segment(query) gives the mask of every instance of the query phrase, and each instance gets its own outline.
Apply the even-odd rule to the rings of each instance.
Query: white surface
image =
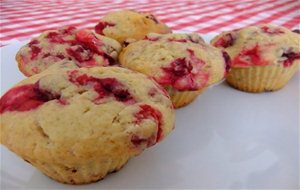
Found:
[[[130,160],[128,164],[119,172],[111,174],[102,181],[88,185],[75,186],[60,184],[43,175],[33,167],[9,151],[1,145],[1,189],[167,189],[203,189],[214,188],[239,189],[243,188],[254,189],[265,188],[276,189],[299,189],[299,73],[297,73],[285,88],[277,92],[257,94],[245,93],[231,88],[224,83],[209,89],[190,105],[177,111],[176,128],[163,142],[147,150],[141,155]],[[2,94],[13,85],[24,77],[17,69],[14,57],[22,43],[16,43],[1,49],[1,86]],[[205,39],[210,39],[210,34]]]

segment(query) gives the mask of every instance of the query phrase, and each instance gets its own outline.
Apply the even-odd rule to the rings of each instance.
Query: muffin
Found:
[[[205,43],[197,34],[169,34],[163,35],[151,33],[146,36],[143,40],[131,43],[120,52],[119,60],[121,65],[128,68],[145,74],[154,79],[167,90],[175,107],[178,108],[183,106],[191,102],[202,92],[209,86],[222,80],[226,72],[226,54],[223,54],[222,51]]]
[[[1,127],[1,143],[51,178],[63,183],[76,184],[90,183],[102,179],[109,173],[120,170],[130,158],[139,154],[145,149],[154,145],[162,140],[170,133],[174,126],[174,109],[168,95],[160,86],[143,74],[119,67],[112,67],[68,68],[70,64],[66,63],[59,69],[50,69],[22,81],[3,95],[0,100]]]
[[[300,35],[285,28],[268,24],[264,24],[256,26],[251,26],[231,31],[223,32],[212,40],[211,44],[227,52],[231,59],[231,69],[226,79],[229,84],[233,87],[240,90],[250,92],[255,92],[255,93],[267,91],[274,91],[280,89],[285,86],[297,70],[298,70],[300,62]]]
[[[51,65],[57,62],[65,59],[74,61],[79,67],[104,66],[115,64],[119,53],[121,49],[121,45],[117,41],[94,33],[88,30],[79,30],[74,27],[61,28],[63,29],[45,31],[38,37],[33,39],[19,50],[16,56],[16,59],[20,70],[24,75],[29,76],[39,73],[46,69]]]
[[[165,24],[161,22],[153,15],[149,13],[143,13],[131,10],[123,10],[109,13],[103,17],[95,27],[96,33],[112,38],[118,41],[122,44],[127,40],[136,39],[134,40],[139,40],[144,38],[146,34],[153,32],[163,34],[167,33],[171,33],[171,29],[168,28]]]

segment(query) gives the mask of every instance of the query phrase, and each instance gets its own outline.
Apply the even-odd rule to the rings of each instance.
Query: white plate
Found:
[[[171,189],[236,188],[249,188],[254,189],[263,188],[294,189],[299,188],[299,84],[299,73],[297,73],[285,88],[277,92],[257,94],[245,93],[231,88],[225,83],[209,89],[192,104],[177,111],[176,128],[163,142],[147,150],[139,156],[134,158],[119,172],[111,174],[102,181],[88,185],[75,186],[60,184],[43,175],[33,167],[2,146],[1,147],[1,189],[142,189],[158,189],[167,188]],[[2,93],[24,77],[17,69],[14,57],[17,51],[23,43],[15,43],[1,49],[1,87]],[[204,35],[207,41],[213,36]]]

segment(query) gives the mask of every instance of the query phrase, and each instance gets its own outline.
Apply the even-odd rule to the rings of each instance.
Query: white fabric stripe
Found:
[[[50,6],[56,9],[50,11],[56,11],[60,13],[62,9],[65,12],[69,10],[70,9],[92,8],[95,8],[95,4],[90,4],[82,3],[80,4],[72,4],[68,7],[67,7],[64,5],[58,4],[60,5],[54,4],[47,4],[45,8],[45,6],[37,7],[31,7],[29,11],[28,11],[30,14],[30,16],[39,15],[43,13],[45,12],[43,11],[48,11],[50,7],[48,6]],[[125,2],[119,3],[114,2],[113,4],[101,4],[103,5],[99,6],[99,9],[104,9],[109,10],[114,7],[117,6],[120,8],[123,8],[127,6],[134,6],[132,7],[139,6],[144,6],[148,4],[138,4],[135,2],[123,1]],[[166,2],[162,3],[163,2],[159,2],[155,3],[152,3],[149,5],[153,6],[160,5],[170,4],[170,2]],[[11,14],[13,15],[5,14],[8,16],[19,16],[19,15],[18,11],[16,11]],[[76,11],[77,15],[82,10],[76,10],[77,12]],[[34,9],[38,9],[39,10],[34,10]],[[99,1],[98,4],[96,5],[99,5]]]
[[[36,30],[47,29],[45,28],[50,28],[51,26],[56,27],[73,24],[83,22],[84,24],[85,20],[84,19],[80,19],[80,18],[73,20],[69,17],[66,17],[67,20],[64,21],[57,24],[52,25],[48,24],[49,22],[50,21],[54,22],[55,24],[55,21],[52,16],[51,18],[47,19],[44,19],[45,24],[47,24],[42,26],[30,28],[27,29],[26,32],[31,32]],[[32,23],[31,22],[27,22],[26,24],[23,23],[18,26],[22,26],[22,29],[19,30],[22,32],[24,32],[24,27],[32,25]],[[16,30],[12,31],[4,32],[5,36],[3,37],[11,35],[18,33],[18,32],[19,31]],[[96,19],[100,17],[98,15],[94,15],[88,16],[90,15],[88,14],[85,15],[90,17],[89,18],[89,19],[94,18]],[[142,6],[146,6],[144,5],[139,5],[139,7]],[[1,28],[5,28],[7,27],[3,27]],[[83,14],[79,15],[82,16],[82,15]],[[41,32],[36,32],[39,33]],[[138,7],[137,5],[136,7]]]
[[[200,17],[196,15],[198,14],[202,14],[201,15],[205,14],[205,11],[209,11],[211,10],[217,14],[217,11],[220,11],[219,8],[226,9],[226,7],[220,3],[219,4],[219,0],[216,5],[214,2],[213,6],[209,7],[203,7],[207,5],[199,4],[197,4],[196,8],[199,8],[199,12],[197,9],[197,12],[191,12],[191,11],[188,6],[187,9],[185,6],[185,11],[181,10],[181,12],[178,11],[178,13],[170,16],[171,15],[163,15],[159,17],[163,19],[166,18],[169,20],[171,20],[177,16],[177,14],[182,15],[186,15],[185,18],[189,17],[190,18],[194,18],[196,19]],[[227,0],[226,3],[232,3],[237,2],[234,0]],[[254,1],[252,0],[246,0],[246,2],[250,1]],[[209,5],[211,4],[206,4]]]
[[[199,28],[204,28],[212,25],[213,24],[218,24],[232,19],[241,15],[243,15],[259,11],[263,10],[267,8],[273,7],[275,5],[280,4],[283,2],[281,1],[277,1],[271,4],[264,4],[264,6],[258,6],[254,8],[247,10],[235,13],[236,14],[231,14],[226,16],[218,17],[209,21],[204,23],[200,23],[196,25]],[[295,3],[282,7],[278,7],[280,8],[275,9],[275,13],[277,11],[284,10],[291,7],[292,5],[293,7]],[[251,17],[252,19],[257,17],[257,15]],[[240,22],[244,22],[242,21],[239,22],[234,24],[240,24]],[[262,14],[266,14],[264,11],[263,13],[259,13]],[[185,30],[186,30],[186,27],[182,29]],[[216,30],[219,31],[220,31],[220,29]],[[250,19],[245,19],[248,20]],[[273,11],[274,13],[274,10]]]
[[[214,32],[219,32],[229,30],[231,30],[235,28],[238,28],[253,24],[270,16],[273,14],[278,13],[278,12],[286,10],[299,4],[296,1],[295,3],[282,7],[277,8],[267,12],[263,12],[248,18],[237,23],[234,23],[230,25],[228,25],[224,27],[219,28]],[[275,19],[278,20],[280,19]]]
[[[121,8],[124,6],[128,7],[132,4],[125,4],[123,5],[116,5],[114,6],[110,5],[98,7],[95,7],[97,8],[92,10],[86,8],[86,10],[81,9],[80,11],[77,10],[64,10],[64,14],[70,15],[71,20],[72,19],[72,15],[89,16],[87,15],[91,14],[91,11],[99,13],[99,15],[103,14],[107,12],[107,10],[113,10]],[[36,13],[34,15],[30,15],[22,18],[18,18],[18,20],[23,21],[30,20],[34,19],[35,16],[39,17],[44,14]],[[54,16],[56,16],[56,14],[54,13],[49,14],[45,13],[48,17],[50,15],[49,19],[53,20],[53,16],[52,18],[51,15]],[[134,7],[131,8],[137,8],[147,6],[149,5],[140,5],[142,4],[136,5],[136,3]],[[163,4],[164,5],[167,5],[171,3],[169,2],[167,2]],[[177,6],[176,2],[173,6]],[[62,11],[58,11],[59,14]],[[73,7],[71,7],[71,9],[75,8]],[[82,13],[85,11],[86,11],[86,13]],[[12,22],[9,20],[8,22]],[[3,23],[7,23],[7,22],[3,22]],[[162,4],[161,2],[160,5],[162,5]]]
[[[297,10],[281,17],[280,18],[273,21],[271,22],[276,25],[281,25],[286,22],[290,20],[299,15],[299,10]]]
[[[181,23],[187,23],[187,20],[191,22],[195,21],[193,20],[201,19],[203,17],[208,16],[212,16],[217,15],[221,13],[225,13],[233,11],[231,10],[233,9],[229,8],[226,7],[221,9],[211,12],[206,11],[208,12],[202,14],[198,16],[192,15],[193,16],[188,16],[180,19],[176,21],[171,23],[171,26],[175,26]],[[218,18],[212,19],[212,20],[200,23],[197,25],[184,27],[180,29],[184,30],[191,31],[191,27],[194,28],[195,26],[199,28],[198,26],[200,25],[205,26],[211,26],[211,24],[214,24],[220,22],[220,17],[216,17]],[[253,2],[251,1],[245,1],[248,2]],[[205,10],[205,9],[206,8],[202,9]]]

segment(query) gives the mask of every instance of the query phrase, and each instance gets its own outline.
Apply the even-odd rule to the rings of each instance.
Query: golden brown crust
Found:
[[[171,33],[171,29],[165,24],[159,21],[152,15],[148,13],[141,13],[136,11],[128,10],[122,10],[120,11],[112,12],[104,16],[100,21],[95,28],[96,32],[103,34],[118,41],[122,44],[127,40],[133,39],[138,40],[142,39],[149,33],[153,32],[162,34]],[[97,26],[105,25],[107,24],[110,26],[102,28],[100,32]]]
[[[26,71],[23,67],[25,64],[23,61],[21,54],[18,52],[16,55],[15,59],[16,59],[18,66],[19,70],[27,77],[31,76],[30,75],[29,73],[28,75]]]
[[[62,63],[61,67],[56,64],[42,73],[30,77],[17,84],[13,90],[23,87],[32,87],[27,97],[26,91],[22,90],[4,96],[8,101],[1,108],[1,120],[0,127],[1,143],[48,176],[60,182],[74,184],[82,184],[97,181],[113,171],[118,171],[130,158],[139,154],[145,149],[160,141],[172,131],[174,124],[175,113],[170,99],[156,83],[144,75],[124,68],[118,67],[69,68],[69,64]],[[22,105],[30,105],[30,101],[43,102],[37,107],[20,110],[19,101],[14,104],[8,102],[14,102],[14,98],[18,98],[25,93]]]

